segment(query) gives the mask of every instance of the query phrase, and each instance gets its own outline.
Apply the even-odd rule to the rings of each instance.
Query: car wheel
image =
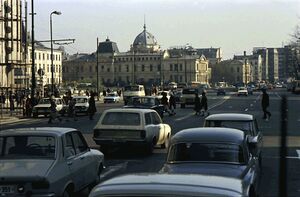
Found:
[[[63,193],[62,197],[72,197],[73,196],[73,192],[71,188],[72,187],[67,187]]]
[[[170,136],[168,135],[165,141],[161,146],[161,148],[166,149],[168,149],[170,142]]]
[[[153,153],[154,147],[154,143],[155,139],[153,139],[153,141],[147,144],[146,147],[146,154],[150,154],[149,155]]]
[[[249,192],[249,197],[257,197],[256,191],[255,190],[253,186],[251,186]]]

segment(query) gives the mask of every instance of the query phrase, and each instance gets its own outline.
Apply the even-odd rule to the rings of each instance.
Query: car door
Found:
[[[93,170],[97,169],[96,166],[97,164],[94,162],[92,157],[91,156],[90,150],[84,138],[80,132],[81,131],[74,131],[72,134],[72,136],[74,143],[76,153],[76,157],[79,158],[80,164],[80,172],[82,172],[81,176],[85,182],[82,183],[84,187],[85,186],[91,183],[95,180],[97,174],[98,173]]]
[[[64,151],[65,149],[65,155],[66,161],[68,166],[72,181],[74,185],[74,189],[77,190],[83,187],[84,185],[85,180],[84,176],[84,172],[82,168],[82,162],[79,154],[76,154],[75,144],[72,136],[73,132],[70,132],[65,135],[65,145]]]
[[[145,130],[147,133],[148,139],[151,140],[153,139],[153,134],[155,133],[154,128],[155,126],[152,121],[151,113],[146,113],[144,114],[145,122]]]
[[[157,140],[157,144],[161,144],[163,143],[165,138],[164,135],[165,135],[164,133],[164,129],[161,119],[157,113],[155,112],[151,112],[151,116],[153,125],[153,130],[155,134]]]
[[[259,155],[262,149],[263,143],[263,137],[262,133],[259,129],[258,126],[257,121],[258,120],[254,119],[254,134],[255,138],[257,135],[257,147]]]

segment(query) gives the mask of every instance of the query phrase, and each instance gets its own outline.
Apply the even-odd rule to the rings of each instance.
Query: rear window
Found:
[[[140,115],[139,113],[129,112],[107,112],[102,121],[102,124],[105,125],[140,125],[141,120],[140,119]]]
[[[252,125],[253,122],[251,121],[228,121],[214,120],[210,120],[205,122],[205,127],[220,127],[231,128],[238,129],[243,131],[248,135],[252,135],[251,131],[253,130]]]
[[[50,104],[50,99],[41,99],[39,102],[39,104]]]
[[[21,159],[25,158],[53,159],[55,156],[55,148],[56,150],[55,141],[56,143],[55,137],[51,136],[37,136],[23,135],[21,136],[11,136],[1,137],[0,140],[0,158],[6,158]]]
[[[198,93],[197,89],[183,89],[182,94],[194,94]]]
[[[179,143],[172,146],[170,150],[168,157],[168,162],[217,162],[228,163],[244,163],[245,160],[242,147],[238,145],[232,144],[223,144],[201,143]]]

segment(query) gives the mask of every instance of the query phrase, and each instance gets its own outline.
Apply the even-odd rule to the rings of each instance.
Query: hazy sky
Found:
[[[63,13],[59,16],[53,15],[53,39],[74,38],[76,43],[64,46],[69,54],[78,53],[90,53],[96,51],[96,39],[98,36],[100,41],[104,41],[107,36],[113,41],[117,43],[120,51],[127,51],[137,35],[143,30],[144,18],[144,14],[146,17],[147,30],[154,35],[163,50],[173,46],[181,46],[188,43],[195,48],[222,47],[224,58],[232,58],[234,54],[242,54],[245,49],[249,54],[254,46],[281,47],[283,42],[288,43],[291,39],[290,35],[294,32],[296,26],[300,21],[300,0],[35,0],[35,11],[37,14],[35,18],[35,40],[46,40],[50,38],[49,27],[49,18],[52,11],[57,10]],[[31,12],[30,0],[28,2],[29,12]]]

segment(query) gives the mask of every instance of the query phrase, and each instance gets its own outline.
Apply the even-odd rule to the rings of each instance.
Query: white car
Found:
[[[87,96],[75,96],[71,99],[74,99],[76,101],[75,108],[75,112],[76,114],[83,113],[87,115],[88,113],[89,101],[89,97]]]
[[[38,117],[40,115],[48,116],[49,115],[51,111],[50,109],[51,105],[50,102],[50,98],[42,98],[37,105],[33,107],[33,112],[32,110],[33,116],[34,117]],[[58,98],[54,98],[56,104],[56,108],[57,112],[62,113],[66,112],[65,111],[66,106],[63,100],[64,99]]]
[[[94,129],[94,134],[93,138],[96,144],[100,145],[102,151],[104,151],[112,146],[131,145],[137,145],[141,146],[145,149],[147,153],[151,154],[153,150],[154,146],[159,145],[163,148],[167,148],[169,146],[169,142],[171,135],[171,127],[167,124],[163,124],[161,119],[159,115],[155,110],[149,109],[123,108],[117,108],[115,109],[111,109],[104,111]]]
[[[108,93],[108,95],[104,97],[104,103],[119,103],[121,98],[120,97],[116,92],[110,92],[112,93]]]
[[[35,197],[74,196],[75,193],[87,187],[92,187],[100,182],[100,174],[103,169],[104,155],[99,151],[94,149],[90,149],[80,131],[72,128],[44,127],[38,128],[25,128],[5,130],[0,133],[0,172],[1,176],[0,193],[1,196],[28,196]]]
[[[238,90],[237,94],[238,96],[245,95],[243,96],[248,96],[248,91],[246,87],[239,87]]]

